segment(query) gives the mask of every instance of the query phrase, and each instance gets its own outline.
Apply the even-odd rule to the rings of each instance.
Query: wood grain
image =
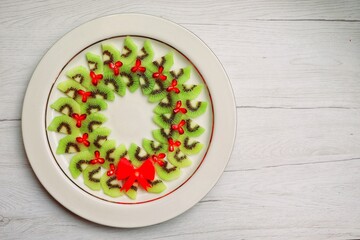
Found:
[[[217,2],[209,0],[186,1],[105,1],[6,1],[0,3],[0,125],[0,239],[103,239],[107,238],[128,239],[360,239],[360,147],[360,30],[360,1],[241,1],[229,0]],[[208,195],[193,208],[179,217],[159,225],[138,229],[119,229],[104,227],[84,220],[66,210],[51,197],[41,185],[32,171],[23,148],[20,125],[22,102],[27,84],[37,63],[50,46],[67,32],[84,22],[101,16],[124,12],[152,13],[181,24],[196,34],[209,45],[222,62],[232,82],[237,103],[238,126],[236,144],[230,161],[220,181]]]

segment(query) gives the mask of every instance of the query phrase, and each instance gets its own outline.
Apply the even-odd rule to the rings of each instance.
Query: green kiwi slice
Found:
[[[76,140],[76,136],[77,137],[79,136],[74,134],[72,135],[70,135],[66,136],[60,140],[56,151],[56,154],[73,153],[80,152],[86,150],[86,148],[83,144],[79,144]]]
[[[185,102],[185,106],[187,110],[187,111],[186,115],[191,118],[195,118],[205,113],[207,106],[207,102],[198,101],[194,100],[186,100]]]
[[[109,176],[108,177],[107,172],[105,172],[100,179],[100,183],[101,187],[103,190],[104,194],[105,194],[111,197],[119,197],[123,195],[124,193],[125,192],[121,191],[121,183],[117,180],[115,175]]]
[[[171,138],[175,140],[179,137],[179,133],[176,131],[172,130],[168,128],[160,128],[162,129],[157,129],[152,131],[152,136],[153,134],[154,139],[161,143],[167,144],[168,143],[168,139]]]
[[[159,103],[154,109],[154,112],[158,114],[169,113],[171,113],[173,110],[175,106],[178,99],[177,95],[168,93],[165,98],[162,99]]]
[[[72,158],[69,164],[69,170],[72,176],[72,177],[76,179],[84,170],[89,164],[89,161],[93,159],[93,154],[87,151],[84,151],[77,154],[73,157]]]
[[[110,89],[115,92],[120,96],[125,96],[126,92],[126,85],[122,78],[118,76],[116,76],[112,73],[107,73],[103,75],[105,76],[104,77],[101,83],[108,87]]]
[[[137,46],[129,36],[127,36],[124,41],[124,45],[122,50],[120,58],[124,65],[129,65],[134,62],[137,56],[137,52],[138,48]]]
[[[115,162],[114,160],[114,164],[116,167],[120,159],[127,156],[128,152],[126,146],[123,144],[122,144],[117,147],[116,148],[114,152],[114,156]]]
[[[137,58],[141,60],[143,66],[147,67],[148,64],[152,62],[154,56],[154,52],[150,41],[146,39],[143,46],[138,53]]]
[[[146,190],[151,193],[159,193],[163,192],[166,188],[166,185],[160,180],[158,179],[150,182],[151,186],[152,187],[150,187]]]
[[[203,88],[203,84],[196,85],[190,84],[183,84],[179,86],[180,93],[179,94],[179,98],[182,100],[192,100],[198,97],[201,92]]]
[[[151,102],[157,102],[161,100],[166,97],[167,93],[165,83],[162,81],[157,79],[154,81],[154,85],[151,91],[148,95],[148,101]]]
[[[74,119],[66,115],[62,115],[54,118],[48,127],[48,130],[69,135],[74,134],[76,135],[80,133],[79,129],[80,128],[76,127],[76,121],[74,121]]]
[[[128,152],[130,160],[133,165],[137,167],[140,167],[144,161],[148,159],[150,156],[144,149],[140,147],[133,143],[132,143],[129,148],[129,150]]]
[[[107,65],[112,62],[115,62],[120,61],[120,51],[113,46],[108,44],[102,44],[102,57],[104,65],[104,66],[106,65],[108,67]]]
[[[97,74],[102,74],[103,72],[103,62],[101,58],[101,56],[94,54],[90,52],[89,52],[87,53],[86,54],[87,61],[88,63],[89,69]]]
[[[67,115],[71,117],[73,113],[80,113],[80,106],[76,101],[71,98],[66,97],[62,97],[58,99],[54,102],[54,103],[50,105],[50,107],[59,112],[63,114]]]
[[[170,75],[172,79],[176,79],[178,82],[178,84],[183,84],[190,78],[191,68],[189,65],[188,67],[182,68],[176,70],[172,70],[170,71]]]
[[[89,165],[84,169],[83,174],[84,180],[84,184],[94,191],[97,191],[101,189],[100,179],[102,175],[101,166],[98,164],[94,164],[96,165]]]
[[[139,79],[136,75],[133,74],[128,71],[126,72],[124,71],[120,73],[120,75],[122,80],[128,88],[130,92],[135,92],[139,87],[140,86]]]
[[[192,155],[197,154],[202,150],[203,146],[203,144],[198,141],[194,139],[192,139],[187,136],[182,135],[182,136],[179,137],[179,142],[180,140],[181,144],[179,148],[184,154],[188,155]]]
[[[127,191],[125,191],[125,193],[130,199],[135,200],[137,196],[137,192],[138,188],[137,186],[131,186],[131,188]]]
[[[82,103],[82,99],[77,92],[78,90],[82,90],[86,91],[86,89],[80,84],[74,81],[70,80],[66,80],[58,84],[57,88],[61,91],[67,95],[71,98],[75,100],[79,103]]]
[[[155,169],[157,174],[162,180],[167,181],[171,181],[177,179],[180,175],[181,173],[180,168],[177,167],[166,161],[165,161],[163,166],[161,166],[157,164],[155,164]]]
[[[80,131],[84,133],[86,132],[90,133],[94,131],[96,129],[100,127],[103,123],[107,121],[107,119],[103,114],[97,113],[92,113],[94,114],[87,115],[86,119],[82,122],[82,124],[80,128]]]
[[[146,74],[142,73],[138,73],[139,84],[142,91],[144,95],[149,95],[152,91],[155,85],[155,81],[154,79],[147,76]]]
[[[186,122],[184,129],[185,135],[189,136],[190,137],[197,137],[201,135],[205,132],[205,129],[199,125],[194,121],[191,119],[189,118],[185,120]]]
[[[106,160],[103,165],[104,168],[108,169],[110,164],[115,164],[116,156],[115,152],[116,148],[116,142],[113,140],[106,140],[102,145],[100,151],[100,156],[104,158]]]
[[[182,168],[187,167],[191,165],[191,160],[178,148],[172,152],[168,152],[167,157],[167,158],[171,164],[177,167]]]
[[[100,84],[96,87],[92,86],[88,87],[92,94],[92,98],[101,99],[110,101],[114,101],[115,96],[113,91],[109,88],[103,85],[104,84]]]
[[[160,114],[155,114],[153,118],[153,120],[159,127],[164,128],[170,128],[172,124],[176,124],[180,121],[181,117],[181,115],[180,114],[170,113],[166,113],[159,115]]]
[[[102,148],[102,145],[106,142],[108,137],[110,134],[111,130],[107,128],[103,127],[98,127],[100,128],[96,128],[93,132],[89,134],[89,138],[88,139],[90,143],[89,149],[92,150],[94,150]]]
[[[107,109],[107,103],[104,101],[106,100],[91,98],[93,99],[88,99],[87,102],[80,105],[81,109],[81,112],[87,114],[87,115],[101,111]]]
[[[163,67],[164,68],[163,73],[169,72],[170,69],[174,63],[173,54],[173,52],[170,52],[166,54],[166,55],[159,58],[153,61],[152,64],[148,64],[148,70],[153,73],[158,71],[159,67]]]
[[[67,71],[66,75],[71,79],[75,81],[85,87],[87,87],[91,86],[91,82],[90,73],[88,69],[86,67],[82,66],[78,66],[78,67],[73,68],[68,71]]]
[[[163,143],[161,143],[151,140],[147,139],[143,139],[142,145],[145,150],[148,154],[154,154],[163,153],[167,152],[167,145]]]

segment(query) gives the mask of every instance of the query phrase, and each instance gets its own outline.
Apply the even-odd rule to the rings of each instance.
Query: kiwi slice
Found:
[[[114,152],[113,158],[116,160],[114,160],[114,164],[116,167],[120,159],[127,156],[128,152],[126,146],[123,144],[122,144],[117,147],[116,148]]]
[[[76,126],[76,121],[74,121],[74,119],[66,115],[62,115],[54,118],[48,127],[49,132],[50,131],[54,131],[60,133],[68,134],[69,135],[74,134],[76,135],[80,133],[79,129]]]
[[[69,169],[72,176],[72,177],[76,179],[84,170],[89,164],[89,161],[93,159],[93,154],[88,151],[84,151],[77,154],[73,157],[72,158],[69,164]]]
[[[107,65],[111,62],[115,62],[120,61],[120,51],[113,46],[108,44],[102,44],[102,56],[104,65],[105,65],[108,67]]]
[[[142,63],[143,66],[147,67],[148,64],[152,62],[154,56],[154,52],[150,41],[149,40],[145,40],[144,44],[140,51],[138,52],[137,59],[140,59]]]
[[[122,80],[128,88],[130,92],[135,92],[139,87],[140,86],[139,79],[136,75],[133,74],[129,71],[124,71],[120,73],[120,75]]]
[[[162,99],[159,103],[154,109],[154,112],[158,114],[169,113],[173,112],[173,110],[176,105],[176,103],[178,99],[177,95],[168,93],[165,98]]]
[[[133,143],[132,143],[129,148],[129,150],[128,152],[131,163],[136,167],[140,167],[144,161],[148,159],[150,156],[145,150]]]
[[[203,146],[203,144],[198,141],[194,139],[192,139],[187,136],[182,135],[182,136],[179,137],[179,142],[180,140],[181,144],[179,148],[184,154],[189,155],[193,155],[198,153],[202,150]]]
[[[109,168],[110,163],[111,164],[115,164],[116,157],[115,154],[116,146],[116,142],[113,140],[106,140],[102,145],[100,151],[100,155],[106,160],[104,164],[103,165],[104,168]]]
[[[108,176],[107,173],[108,172],[105,172],[100,179],[100,184],[103,190],[104,194],[105,194],[111,197],[118,197],[123,195],[124,193],[125,192],[121,191],[121,185],[119,181],[117,180],[115,175]]]
[[[107,87],[102,84],[99,84],[99,85],[95,87],[96,86],[90,86],[88,90],[92,92],[92,98],[101,99],[111,101],[113,101],[115,97],[114,93],[111,89]]]
[[[177,124],[180,120],[181,119],[181,115],[180,114],[170,113],[166,113],[159,115],[160,114],[155,114],[153,118],[153,120],[156,124],[162,128],[170,128],[172,124]]]
[[[201,92],[203,88],[203,85],[201,84],[197,85],[189,84],[183,84],[179,86],[180,93],[179,94],[179,98],[182,100],[192,100],[198,97],[198,96]]]
[[[129,65],[134,62],[137,56],[137,52],[138,48],[137,46],[129,36],[127,36],[124,41],[124,45],[120,56],[121,62],[126,65]]]
[[[67,71],[66,75],[71,79],[82,85],[82,86],[87,87],[91,86],[91,82],[90,73],[88,69],[86,67],[82,66],[77,66],[79,67],[72,68],[71,70]]]
[[[103,72],[103,63],[101,57],[101,56],[94,54],[90,52],[89,51],[86,55],[87,60],[90,71],[92,71],[96,73],[97,74],[102,74]]]
[[[148,70],[153,73],[156,72],[158,72],[159,67],[163,67],[163,73],[169,72],[169,71],[172,66],[174,62],[173,56],[173,52],[170,52],[166,54],[166,55],[159,58],[155,60],[150,64],[148,64]]]
[[[137,186],[132,186],[129,190],[124,193],[130,198],[130,199],[135,200],[137,196],[137,192],[138,188]]]
[[[74,81],[70,80],[66,80],[58,84],[57,88],[64,93],[75,100],[79,103],[82,103],[82,99],[77,92],[78,90],[82,90],[86,91],[86,89],[80,84]]]
[[[194,100],[186,100],[185,102],[185,106],[187,110],[187,111],[186,115],[190,117],[191,118],[195,118],[205,113],[207,106],[207,102],[198,101]]]
[[[147,139],[143,139],[142,145],[145,150],[148,154],[152,154],[163,153],[167,152],[167,145],[163,143],[161,143],[151,140]]]
[[[88,139],[90,143],[90,150],[94,150],[102,148],[102,145],[106,142],[109,135],[111,131],[110,129],[103,127],[98,127],[100,128],[96,128],[93,132],[89,134],[89,138]]]
[[[92,132],[99,127],[105,122],[107,121],[107,118],[103,115],[99,113],[92,113],[94,114],[87,115],[86,119],[82,122],[82,124],[80,128],[80,131],[84,133],[86,132],[90,133]]]
[[[161,100],[166,97],[167,94],[166,87],[165,83],[160,80],[156,79],[154,82],[154,85],[151,91],[148,95],[148,101],[151,102],[157,102]]]
[[[183,84],[190,78],[191,68],[189,65],[188,67],[182,68],[176,70],[172,70],[170,71],[170,75],[172,79],[176,79],[178,82],[178,84]]]
[[[83,183],[91,189],[97,191],[101,189],[100,179],[102,175],[101,166],[97,164],[93,165],[88,165],[83,172],[84,181],[85,182]]]
[[[151,186],[152,187],[150,187],[146,190],[151,193],[159,193],[163,192],[166,188],[166,186],[163,182],[163,181],[157,179],[157,180],[152,181],[150,182]]]
[[[144,95],[148,95],[152,92],[155,85],[155,80],[153,78],[149,77],[146,74],[142,73],[137,73],[139,81],[139,84],[142,91]]]
[[[166,161],[165,161],[163,166],[158,165],[160,164],[155,164],[155,169],[157,174],[162,180],[167,181],[171,181],[177,179],[180,175],[181,173],[180,168],[177,167]]]
[[[172,130],[168,128],[160,128],[162,129],[157,129],[152,131],[152,136],[153,134],[154,139],[161,143],[167,144],[168,143],[168,139],[171,138],[175,140],[176,139],[179,137],[179,133],[176,131]]]
[[[172,152],[168,152],[167,157],[170,163],[175,166],[181,168],[187,167],[191,165],[191,160],[178,148]]]
[[[60,140],[56,151],[56,154],[73,153],[80,152],[86,150],[86,148],[83,144],[79,144],[76,140],[77,134],[72,134],[74,135],[69,135],[65,137]]]
[[[81,112],[86,114],[89,115],[93,113],[107,109],[107,103],[104,101],[106,100],[91,98],[93,99],[88,99],[87,102],[80,105],[81,108]]]
[[[184,129],[185,135],[186,135],[190,137],[197,137],[201,135],[205,132],[205,129],[196,123],[196,122],[189,118],[189,119],[184,120],[186,121],[185,127],[184,125]]]
[[[80,106],[76,101],[71,98],[66,97],[62,97],[58,99],[54,102],[54,103],[50,105],[50,107],[59,112],[63,114],[67,115],[71,117],[73,113],[79,113],[80,111]]]
[[[120,96],[124,96],[126,93],[126,85],[122,78],[118,76],[116,76],[112,73],[107,73],[103,75],[105,76],[104,77],[101,83],[103,84],[110,89],[115,92]]]

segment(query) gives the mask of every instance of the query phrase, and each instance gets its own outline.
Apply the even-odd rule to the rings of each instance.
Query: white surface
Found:
[[[360,76],[360,3],[356,1],[301,1],[209,1],[180,1],[172,3],[163,0],[154,2],[112,1],[105,3],[85,1],[37,1],[0,1],[0,73],[7,78],[1,78],[0,99],[1,118],[0,127],[0,154],[0,239],[83,239],[88,238],[153,239],[353,239],[360,238]],[[26,159],[21,141],[20,124],[19,120],[24,92],[33,70],[46,50],[65,33],[82,23],[100,16],[122,12],[151,12],[183,25],[203,39],[221,60],[232,82],[237,100],[238,125],[236,146],[226,171],[212,191],[196,206],[181,216],[160,225],[139,229],[117,229],[100,226],[84,220],[69,212],[49,196],[37,180]]]

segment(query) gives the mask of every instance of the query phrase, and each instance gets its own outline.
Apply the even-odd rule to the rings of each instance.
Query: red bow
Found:
[[[187,109],[183,108],[181,108],[182,104],[183,103],[179,100],[180,101],[177,101],[176,105],[173,111],[175,113],[176,113],[180,112],[184,114],[187,113]]]
[[[95,164],[99,163],[102,164],[105,162],[104,158],[102,158],[100,157],[100,153],[99,151],[95,151],[94,154],[95,158],[91,160],[90,161],[89,163],[94,165]]]
[[[165,81],[167,78],[168,77],[162,74],[162,73],[164,69],[161,65],[158,69],[158,72],[153,73],[152,77],[155,78],[157,78],[163,81]]]
[[[152,157],[150,158],[154,163],[158,163],[161,167],[162,166],[164,165],[164,161],[163,159],[167,156],[163,153],[160,153],[157,155],[150,156]]]
[[[76,125],[79,129],[81,127],[82,123],[82,121],[86,119],[87,115],[85,114],[81,114],[81,115],[74,113],[70,116],[76,120]]]
[[[115,165],[114,164],[110,164],[110,170],[107,171],[107,176],[110,176],[114,174],[115,172]]]
[[[147,71],[146,70],[146,68],[142,66],[141,65],[141,60],[139,59],[137,59],[135,64],[134,67],[131,68],[131,71],[134,73],[138,71],[143,72]]]
[[[90,76],[92,79],[92,83],[94,86],[98,86],[97,85],[102,78],[103,80],[103,75],[101,74],[96,74],[96,73],[92,71],[90,72]]]
[[[115,76],[116,74],[116,76],[119,75],[119,71],[120,73],[119,68],[124,64],[120,61],[115,62],[117,63],[110,62],[109,64],[109,68],[113,70]]]
[[[167,90],[169,92],[173,91],[178,94],[179,92],[180,94],[180,92],[179,88],[176,87],[178,82],[177,81],[176,79],[173,79],[171,84],[172,85],[168,87]]]
[[[84,103],[88,100],[86,99],[92,95],[92,92],[87,92],[82,90],[78,90],[77,93],[82,96],[82,102],[84,102]]]
[[[121,190],[123,190],[128,191],[134,183],[136,180],[140,186],[146,190],[148,190],[146,189],[152,185],[148,182],[153,180],[155,176],[155,169],[151,161],[152,160],[147,160],[138,168],[136,170],[129,160],[125,158],[121,158],[119,162],[118,167],[116,172],[116,176],[118,180],[126,180]]]
[[[182,134],[184,133],[184,129],[181,127],[184,126],[186,122],[184,121],[186,120],[181,120],[179,124],[175,125],[177,124],[175,124],[170,127],[174,130],[176,130],[180,133],[178,134]]]
[[[175,147],[179,147],[181,144],[181,142],[180,141],[176,141],[174,142],[172,138],[169,138],[168,141],[169,146],[168,149],[170,152],[173,152]]]
[[[86,133],[84,133],[82,137],[77,137],[76,140],[78,143],[83,143],[87,148],[90,144],[91,143],[87,140],[88,138],[88,134]]]

